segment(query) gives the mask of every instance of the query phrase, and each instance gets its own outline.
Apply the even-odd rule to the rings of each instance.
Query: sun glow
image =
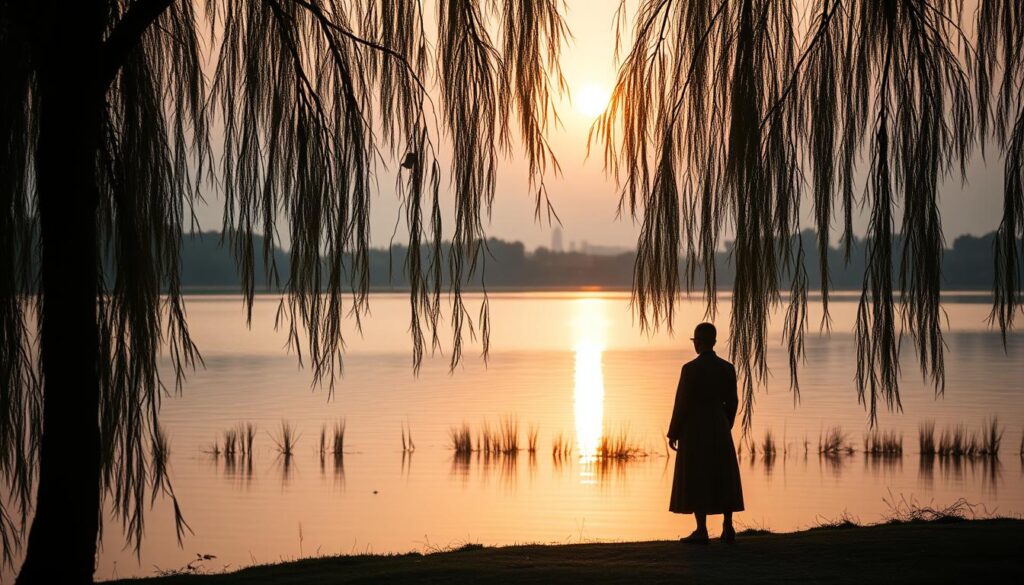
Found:
[[[586,84],[578,92],[574,92],[572,96],[573,103],[577,110],[584,115],[590,117],[596,117],[604,112],[610,99],[610,94],[608,90],[595,84]]]

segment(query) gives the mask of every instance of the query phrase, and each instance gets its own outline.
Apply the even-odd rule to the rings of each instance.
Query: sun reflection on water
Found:
[[[585,459],[593,458],[596,453],[603,429],[604,384],[601,366],[603,347],[590,341],[582,341],[577,343],[575,350],[575,377],[574,406],[576,434],[579,454]]]
[[[593,462],[603,433],[604,413],[604,379],[602,367],[603,352],[605,348],[607,323],[604,304],[601,299],[585,298],[574,302],[575,364],[574,387],[574,408],[577,451],[583,463]]]

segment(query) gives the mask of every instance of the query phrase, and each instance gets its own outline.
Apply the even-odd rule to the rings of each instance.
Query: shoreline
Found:
[[[330,556],[242,568],[234,572],[203,575],[188,574],[109,581],[119,585],[229,584],[372,583],[459,583],[479,581],[516,584],[557,582],[624,583],[698,582],[703,583],[823,582],[846,583],[984,582],[995,579],[1009,579],[1024,574],[1024,520],[1008,518],[970,520],[946,516],[934,521],[893,522],[864,526],[840,523],[789,533],[768,533],[754,529],[741,532],[734,547],[713,539],[709,546],[685,545],[674,541],[568,544],[538,544],[492,547],[470,544],[457,549],[426,554]]]

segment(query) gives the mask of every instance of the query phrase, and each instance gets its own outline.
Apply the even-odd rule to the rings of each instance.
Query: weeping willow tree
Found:
[[[1004,211],[995,242],[994,306],[990,317],[1005,337],[1020,307],[1020,249],[1024,224],[1024,7],[1012,0],[981,0],[966,8],[959,0],[641,0],[631,44],[623,59],[610,106],[594,125],[590,139],[603,145],[605,164],[621,180],[621,203],[641,224],[634,278],[634,298],[643,327],[672,326],[676,300],[702,277],[708,315],[716,314],[715,251],[726,235],[736,238],[731,258],[735,268],[730,327],[731,351],[743,381],[743,428],[750,430],[756,386],[767,380],[766,342],[770,314],[782,309],[794,401],[799,399],[797,368],[803,358],[809,284],[800,232],[803,205],[810,205],[818,240],[824,330],[830,328],[828,245],[833,232],[840,232],[848,260],[854,238],[853,217],[862,207],[868,211],[866,267],[855,323],[858,396],[874,424],[879,406],[900,410],[900,342],[904,336],[912,342],[922,373],[940,394],[944,389],[943,313],[940,298],[943,240],[939,196],[943,180],[963,180],[968,159],[975,150],[997,141],[1005,162]],[[779,287],[785,279],[792,283],[788,296]],[[893,246],[896,233],[903,248]]]
[[[558,55],[567,35],[559,0],[438,0],[436,19],[414,0],[112,0],[21,2],[0,1],[0,114],[0,476],[10,493],[0,503],[3,561],[10,563],[25,531],[29,534],[18,583],[91,583],[103,510],[112,511],[137,549],[143,536],[145,508],[161,494],[173,500],[179,534],[186,529],[166,471],[168,446],[157,417],[162,395],[175,389],[201,358],[189,332],[179,281],[181,239],[206,188],[223,198],[224,229],[242,275],[244,299],[251,320],[257,262],[284,291],[277,319],[301,360],[308,360],[316,382],[331,384],[341,365],[344,315],[364,316],[368,306],[370,205],[382,176],[394,176],[409,242],[405,268],[409,282],[414,366],[440,343],[443,292],[451,299],[452,366],[461,359],[463,330],[474,326],[459,290],[482,273],[484,222],[494,197],[497,159],[524,144],[538,211],[546,204],[545,175],[558,166],[544,136],[553,116],[553,92],[561,90]],[[454,198],[454,241],[442,251],[442,211],[438,193],[449,182]],[[290,249],[290,272],[278,275],[271,252],[283,238]],[[436,155],[440,141],[451,141],[455,155],[447,176]],[[172,365],[163,378],[157,362],[164,350]],[[428,42],[427,23],[437,21],[436,48]],[[478,327],[487,335],[486,303]],[[263,248],[254,250],[254,235],[263,235]]]

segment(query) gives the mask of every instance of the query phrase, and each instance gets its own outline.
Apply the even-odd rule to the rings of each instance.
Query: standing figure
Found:
[[[722,540],[730,544],[736,542],[731,513],[744,509],[739,467],[731,432],[738,408],[736,373],[733,365],[714,354],[717,332],[712,323],[701,323],[695,329],[692,341],[698,357],[682,366],[673,412],[667,435],[670,447],[677,452],[670,504],[670,512],[696,515],[697,528],[691,535],[680,540],[687,543],[707,544],[709,540],[707,525],[707,514],[724,514]]]

